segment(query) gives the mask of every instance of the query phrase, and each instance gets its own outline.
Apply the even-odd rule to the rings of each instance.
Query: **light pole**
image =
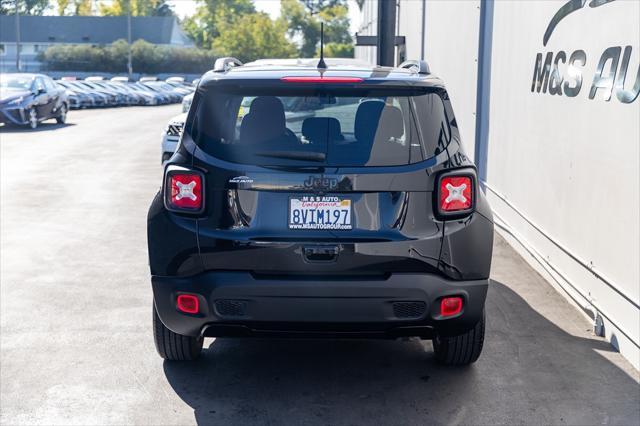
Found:
[[[15,24],[16,28],[16,68],[19,73],[21,71],[20,56],[20,52],[21,48],[20,43],[20,25],[19,4],[19,0],[15,0],[15,16],[16,20]]]
[[[128,11],[127,20],[128,43],[128,61],[127,65],[129,78],[131,79],[133,71],[132,64],[132,57],[131,36],[132,38],[131,31],[131,0],[127,0],[127,6]]]
[[[377,51],[377,63],[382,66],[395,66],[395,61],[394,55],[395,47],[396,25],[396,0],[378,0],[378,28]]]

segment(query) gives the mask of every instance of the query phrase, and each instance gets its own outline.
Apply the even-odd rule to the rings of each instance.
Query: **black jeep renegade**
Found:
[[[424,61],[408,62],[397,68],[340,65],[318,68],[314,65],[242,64],[232,58],[223,58],[201,79],[188,114],[179,147],[165,166],[163,184],[148,213],[148,246],[154,298],[153,319],[155,343],[161,357],[171,360],[194,360],[201,352],[204,337],[258,336],[263,337],[341,337],[394,338],[410,336],[432,339],[437,359],[446,364],[459,365],[476,362],[482,350],[485,326],[484,308],[492,256],[493,223],[491,210],[479,187],[474,165],[464,152],[449,97],[442,81],[432,75]]]

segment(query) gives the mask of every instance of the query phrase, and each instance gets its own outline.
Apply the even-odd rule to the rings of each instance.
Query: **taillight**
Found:
[[[474,180],[472,176],[468,174],[449,174],[439,178],[437,200],[439,213],[444,216],[452,216],[469,213],[474,208],[474,199],[475,195]]]
[[[202,211],[204,206],[203,199],[204,192],[203,189],[203,176],[199,172],[191,171],[187,169],[173,169],[169,168],[166,175],[165,186],[165,204],[167,208],[172,211],[183,212],[198,213]]]
[[[463,299],[458,296],[453,297],[446,297],[441,300],[440,308],[440,312],[443,317],[448,317],[453,316],[458,314],[462,311],[463,303]]]
[[[179,311],[190,314],[197,314],[199,311],[199,300],[196,295],[188,294],[181,294],[177,296],[176,307]]]
[[[358,83],[363,82],[363,79],[358,77],[324,76],[287,76],[281,78],[281,81],[287,82],[304,83],[323,83],[327,84],[336,83]]]

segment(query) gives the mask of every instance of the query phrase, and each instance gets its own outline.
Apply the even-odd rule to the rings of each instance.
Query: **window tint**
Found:
[[[35,91],[37,92],[41,90],[44,90],[44,84],[41,78],[39,77],[35,79],[34,86],[33,86]]]
[[[224,160],[238,163],[262,165],[289,165],[293,164],[339,166],[392,166],[416,163],[435,154],[445,147],[450,137],[450,129],[442,99],[438,93],[413,93],[386,91],[350,91],[319,89],[298,93],[294,91],[250,93],[212,89],[200,99],[193,125],[187,129],[197,144],[208,153]]]
[[[4,74],[0,80],[0,88],[30,90],[32,86],[33,82],[33,78],[29,76],[18,75]]]
[[[54,82],[50,78],[46,77],[44,78],[43,78],[45,89],[46,87],[47,91],[51,91],[55,90],[55,86]]]
[[[442,151],[448,144],[451,138],[451,130],[444,103],[439,95],[433,94],[422,96],[413,97],[416,106],[416,110],[421,113],[418,123],[422,139],[429,142],[431,145],[435,145],[434,150],[436,153]]]

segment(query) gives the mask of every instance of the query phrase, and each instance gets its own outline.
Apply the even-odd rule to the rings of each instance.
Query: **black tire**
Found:
[[[203,337],[198,337],[184,336],[171,331],[163,324],[158,315],[154,304],[153,309],[153,318],[154,340],[157,352],[163,359],[174,361],[192,361],[198,358],[201,352],[203,345]]]
[[[67,114],[68,110],[67,106],[63,104],[60,111],[59,115],[56,118],[56,122],[59,124],[65,124],[66,122]]]
[[[433,340],[434,351],[437,361],[445,365],[456,366],[468,365],[475,362],[480,356],[483,346],[485,331],[485,316],[483,312],[481,320],[470,330],[462,335],[451,337],[443,337],[437,336]]]
[[[27,123],[32,130],[38,129],[37,128],[39,123],[36,110],[33,106],[31,108],[27,110],[27,116],[28,120]]]

